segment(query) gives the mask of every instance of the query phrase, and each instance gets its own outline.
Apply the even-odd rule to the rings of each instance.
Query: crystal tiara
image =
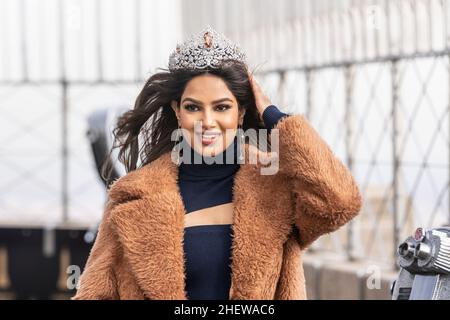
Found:
[[[172,71],[180,69],[192,69],[219,68],[224,60],[235,60],[241,62],[246,63],[246,55],[241,51],[237,45],[233,43],[222,34],[220,34],[214,30],[211,26],[207,26],[201,33],[192,35],[188,40],[181,44],[177,44],[176,50],[169,56],[169,70]]]

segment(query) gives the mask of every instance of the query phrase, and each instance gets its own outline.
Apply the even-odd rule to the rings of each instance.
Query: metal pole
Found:
[[[68,205],[69,201],[68,192],[68,173],[69,169],[68,138],[68,107],[69,109],[68,100],[68,83],[66,79],[61,80],[62,97],[61,95],[62,113],[62,149],[61,147],[62,164],[62,220],[65,224],[68,220]]]
[[[136,63],[135,76],[135,80],[138,81],[141,79],[142,63],[141,44],[140,40],[141,36],[141,1],[139,0],[135,0],[135,45],[136,55],[135,59]]]
[[[60,84],[62,92],[61,93],[61,110],[62,114],[61,119],[62,119],[61,126],[62,133],[61,148],[62,165],[61,180],[61,188],[62,192],[61,196],[62,208],[62,222],[64,223],[68,221],[68,173],[69,167],[68,160],[68,82],[66,77],[65,52],[64,33],[65,29],[64,20],[64,2],[60,1],[58,6],[59,12],[59,30],[60,28],[59,41],[60,67]]]
[[[398,245],[399,239],[399,226],[398,222],[399,206],[399,183],[398,179],[399,171],[399,161],[398,148],[399,150],[398,141],[399,132],[398,123],[398,79],[398,60],[393,60],[391,66],[392,95],[392,141],[393,163],[393,180],[392,187],[393,197],[392,201],[393,219],[393,247],[394,269],[398,268],[396,262],[396,249]]]
[[[115,58],[118,63],[113,64],[116,66],[114,78],[121,78],[124,76],[123,73],[123,58],[122,49],[123,47],[120,41],[115,41]],[[119,0],[115,0],[113,3],[113,7],[117,9],[113,10],[115,22],[113,27],[115,32],[119,35],[123,28],[122,21],[122,17],[120,7],[121,2]]]
[[[27,20],[25,16],[25,5],[24,0],[19,1],[20,14],[19,20],[20,26],[20,37],[21,53],[22,53],[21,57],[23,69],[22,68],[23,80],[25,82],[29,81],[28,66],[28,51],[26,35],[27,33],[26,26],[26,22]]]
[[[100,0],[96,0],[95,4],[96,24],[95,30],[96,34],[97,46],[97,66],[98,78],[97,76],[98,81],[103,81],[103,73],[102,58],[103,54],[102,41],[102,25],[101,27],[102,21],[102,15],[100,5]]]
[[[419,31],[418,27],[419,25],[419,20],[417,7],[417,3],[415,1],[411,1],[413,2],[410,2],[411,8],[413,12],[412,13],[414,17],[414,44],[415,52],[419,52],[419,41],[418,37]]]
[[[313,72],[309,69],[306,69],[305,73],[306,87],[306,107],[305,114],[307,119],[310,120],[311,120],[312,100],[312,76],[311,72]]]
[[[447,0],[441,0],[442,9],[443,15],[443,34],[444,48],[447,49],[449,48],[449,42],[447,36],[449,28],[448,19],[448,4]]]
[[[279,73],[279,78],[280,78],[278,86],[278,91],[277,89],[280,98],[279,100],[281,105],[285,106],[287,105],[286,92],[285,88],[286,84],[286,72],[283,71]]]
[[[346,89],[345,98],[345,130],[346,128],[345,136],[345,146],[347,158],[346,160],[349,170],[353,172],[353,154],[351,146],[351,140],[353,135],[352,106],[353,80],[353,69],[352,65],[347,65],[344,70],[345,82]],[[355,260],[354,251],[354,222],[350,221],[347,227],[347,234],[348,238],[347,243],[347,258],[350,262]]]
[[[427,3],[427,19],[428,25],[427,23],[428,31],[428,42],[429,40],[428,46],[428,50],[430,50],[431,51],[433,49],[434,37],[433,29],[432,24],[432,19],[433,19],[431,10],[431,4],[429,3]]]
[[[394,44],[393,42],[391,30],[391,16],[390,5],[388,1],[389,0],[385,0],[384,4],[385,10],[386,26],[385,31],[386,29],[386,35],[387,49],[388,55],[391,55],[392,53],[392,48]]]
[[[358,13],[361,19],[360,20],[362,23],[361,27],[362,31],[359,36],[360,36],[360,40],[362,45],[361,50],[363,59],[367,59],[369,57],[368,50],[367,37],[369,29],[368,27],[368,23],[365,10],[367,9],[363,6],[364,5],[359,4],[358,9]]]

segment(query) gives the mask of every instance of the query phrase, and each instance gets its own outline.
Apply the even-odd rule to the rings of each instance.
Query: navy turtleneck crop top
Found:
[[[228,300],[231,281],[231,265],[232,225],[227,219],[226,223],[205,224],[200,221],[192,226],[185,227],[184,236],[184,249],[186,273],[186,291],[188,299],[197,300]],[[179,167],[178,182],[187,215],[211,208],[206,214],[215,214],[221,206],[233,203],[233,195],[232,191],[235,175],[240,166],[237,160],[237,136],[233,142],[220,154],[215,157],[223,157],[224,163],[212,163],[213,158],[207,158],[197,154],[202,159],[202,163],[181,163]],[[280,111],[277,107],[272,105],[264,110],[263,119],[267,129],[272,129],[281,118],[288,115]],[[232,164],[225,163],[225,156],[232,153],[234,160]],[[196,152],[191,148],[191,161]]]

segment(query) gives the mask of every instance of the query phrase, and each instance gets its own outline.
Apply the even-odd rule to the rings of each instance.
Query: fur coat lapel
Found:
[[[144,293],[149,299],[187,299],[184,291],[185,281],[185,271],[183,245],[185,209],[177,182],[179,168],[171,161],[169,152],[146,166],[129,174],[121,179],[120,187],[113,186],[110,191],[110,197],[121,203],[114,208],[111,217],[124,251],[124,257],[128,259],[131,270]],[[248,144],[246,144],[246,163],[242,164],[235,177],[233,189],[233,201],[234,205],[233,228],[234,234],[232,248],[232,282],[229,299],[251,298],[261,296],[262,292],[253,292],[253,283],[264,274],[271,256],[283,256],[277,252],[281,251],[294,222],[288,213],[274,216],[270,210],[262,212],[264,208],[271,205],[262,203],[268,196],[263,194],[257,187],[268,183],[269,176],[260,175],[259,170],[260,164],[248,164]],[[286,192],[283,201],[287,202],[291,200]],[[276,268],[281,268],[281,258],[276,264]]]

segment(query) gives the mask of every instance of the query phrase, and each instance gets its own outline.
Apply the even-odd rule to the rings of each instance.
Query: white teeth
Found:
[[[209,138],[214,138],[220,135],[218,134],[203,134],[202,137]]]

